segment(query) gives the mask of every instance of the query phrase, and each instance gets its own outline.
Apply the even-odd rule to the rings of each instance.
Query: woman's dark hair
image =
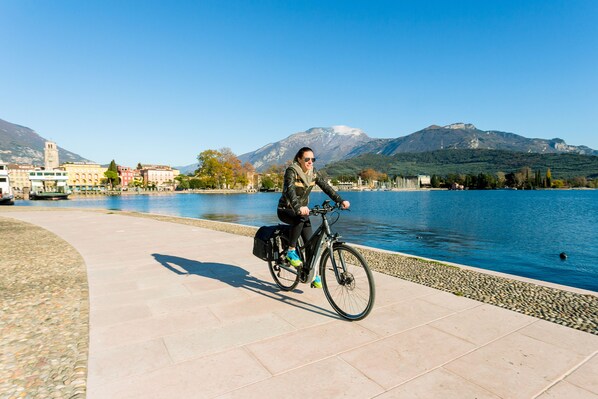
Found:
[[[303,158],[304,153],[309,151],[313,153],[313,151],[311,148],[307,147],[302,147],[296,154],[293,160],[296,162],[300,159]]]

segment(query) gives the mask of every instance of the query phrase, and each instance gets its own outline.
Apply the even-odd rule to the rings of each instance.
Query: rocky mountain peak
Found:
[[[330,162],[342,159],[352,150],[357,147],[362,145],[372,140],[360,129],[342,125],[338,125],[330,127],[315,127],[302,132],[298,132],[280,141],[265,146],[253,152],[240,155],[239,158],[242,162],[251,162],[258,171],[264,171],[269,166],[275,164],[284,164],[293,158],[297,150],[305,146],[312,148],[318,160],[318,168]]]
[[[444,127],[444,128],[454,130],[460,129],[467,130],[477,130],[477,128],[472,124],[465,123],[459,122],[460,123],[455,123],[445,126]]]

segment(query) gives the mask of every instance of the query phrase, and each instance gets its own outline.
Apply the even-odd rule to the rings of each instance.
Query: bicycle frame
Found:
[[[299,248],[304,255],[305,260],[303,268],[307,263],[309,273],[304,281],[312,281],[319,273],[318,263],[320,262],[323,251],[326,246],[329,249],[332,263],[334,267],[334,271],[336,278],[339,283],[341,282],[341,277],[332,252],[333,246],[338,240],[339,236],[338,233],[332,233],[327,217],[326,218],[327,212],[318,214],[322,217],[322,223],[303,246],[299,246]],[[297,269],[283,265],[278,266],[294,274],[298,273]],[[308,260],[307,248],[311,247],[315,243],[315,253],[309,254],[310,256]]]
[[[303,258],[303,266],[299,268],[292,267],[284,252],[288,245],[289,237],[282,234],[276,235],[276,255],[278,260],[269,260],[268,265],[271,275],[278,286],[284,291],[293,291],[299,282],[306,283],[313,282],[315,278],[321,275],[321,287],[328,301],[334,310],[343,318],[351,321],[360,320],[367,316],[372,309],[375,299],[375,288],[373,276],[364,258],[356,249],[340,240],[340,234],[331,232],[331,226],[334,222],[330,222],[326,215],[330,212],[341,209],[339,205],[330,206],[329,201],[325,201],[321,206],[316,206],[310,210],[309,216],[322,216],[322,222],[311,237],[304,243],[299,242],[297,248],[299,256]],[[283,269],[285,274],[281,275]]]

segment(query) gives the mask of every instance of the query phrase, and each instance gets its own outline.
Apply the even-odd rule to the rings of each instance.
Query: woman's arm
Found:
[[[335,203],[339,203],[348,202],[343,200],[339,194],[318,174],[316,174],[316,178],[315,182]]]
[[[286,199],[288,203],[296,214],[299,215],[301,206],[299,198],[296,193],[295,189],[296,173],[292,168],[287,168],[285,172],[284,178],[283,189],[283,195]]]

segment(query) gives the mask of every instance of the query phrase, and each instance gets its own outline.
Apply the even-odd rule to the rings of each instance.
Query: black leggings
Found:
[[[283,222],[291,225],[289,244],[290,247],[296,247],[300,234],[302,237],[305,244],[312,235],[312,229],[310,220],[308,216],[296,215],[292,209],[278,208],[277,213],[278,218]]]

